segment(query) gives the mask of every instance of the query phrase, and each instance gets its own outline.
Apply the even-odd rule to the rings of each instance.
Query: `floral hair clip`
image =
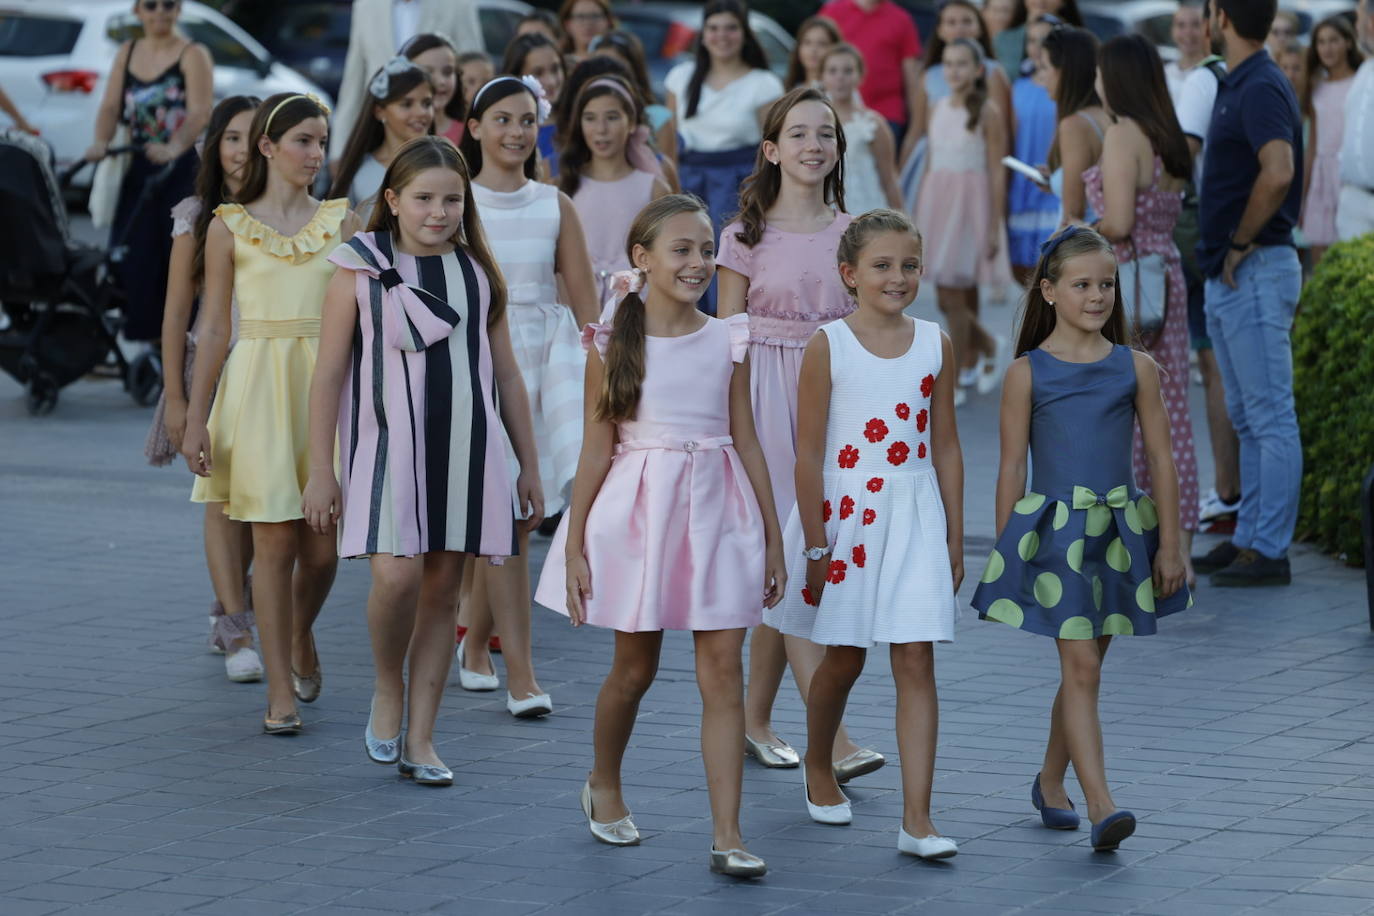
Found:
[[[537,106],[538,120],[542,123],[548,119],[552,110],[552,106],[542,85],[535,77],[528,75],[520,77],[521,82],[530,89],[536,100]]]
[[[387,62],[370,81],[368,88],[369,93],[375,100],[382,100],[387,98],[390,92],[391,76],[414,70],[420,70],[418,66],[406,58],[398,55]]]

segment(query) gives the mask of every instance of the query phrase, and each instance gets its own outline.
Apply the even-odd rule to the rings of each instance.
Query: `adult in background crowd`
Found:
[[[1302,119],[1296,94],[1263,46],[1276,13],[1276,0],[1211,0],[1211,27],[1223,37],[1228,73],[1219,88],[1205,151],[1200,217],[1199,263],[1206,278],[1207,328],[1224,378],[1229,412],[1239,438],[1242,497],[1234,537],[1193,562],[1198,572],[1215,571],[1211,583],[1222,587],[1289,584],[1291,577],[1287,552],[1296,524],[1303,458],[1294,403],[1290,332],[1303,279],[1293,236],[1301,205]]]
[[[1025,47],[1027,23],[1036,21],[1043,16],[1050,15],[1068,26],[1083,27],[1083,21],[1077,5],[1077,0],[1016,0],[1016,6],[1009,27],[998,33],[993,40],[994,54],[1010,79],[1015,80],[1021,75],[1021,65],[1025,57]]]
[[[1203,0],[1181,0],[1171,22],[1171,38],[1179,53],[1179,58],[1164,64],[1164,72],[1173,105],[1177,108],[1183,84],[1191,72],[1198,67],[1209,54],[1206,24],[1203,13]]]
[[[594,39],[618,27],[618,22],[612,11],[609,0],[565,0],[560,9],[558,17],[565,36],[560,48],[571,60],[570,66],[587,58],[590,53],[589,46]]]
[[[353,3],[349,43],[339,94],[330,127],[330,162],[335,163],[342,157],[346,143],[365,107],[368,79],[394,57],[413,36],[423,33],[438,33],[450,39],[456,52],[482,49],[482,34],[475,0],[357,0]]]
[[[835,22],[845,40],[862,52],[867,69],[859,90],[864,104],[882,115],[889,123],[899,148],[898,162],[904,162],[912,144],[906,140],[907,127],[918,119],[920,113],[916,109],[921,76],[921,41],[910,16],[892,0],[830,0],[821,9],[819,14]]]
[[[213,102],[213,62],[205,46],[191,41],[176,28],[181,9],[180,0],[138,0],[132,5],[142,28],[142,36],[125,42],[117,52],[97,115],[93,143],[84,155],[88,161],[103,159],[119,125],[127,127],[130,143],[140,149],[132,155],[122,182],[110,232],[110,244],[115,250],[116,277],[125,294],[123,336],[130,341],[155,341],[160,339],[169,258],[171,253],[172,207],[192,193],[198,158],[193,146],[208,122]]]
[[[1340,240],[1347,240],[1374,231],[1374,0],[1360,0],[1357,12],[1357,36],[1366,58],[1357,72],[1354,83],[1346,99],[1344,132],[1340,154],[1341,188],[1337,212],[1337,235]]]
[[[1277,62],[1280,56],[1295,42],[1299,42],[1301,27],[1301,23],[1296,13],[1290,10],[1278,10],[1275,15],[1269,31],[1265,39],[1265,44],[1272,58]],[[1261,0],[1261,7],[1267,5]]]
[[[1312,31],[1312,41],[1307,53],[1302,88],[1299,94],[1303,112],[1311,122],[1304,166],[1304,198],[1301,227],[1305,240],[1311,247],[1311,266],[1315,269],[1329,246],[1338,240],[1336,221],[1341,182],[1340,173],[1340,148],[1343,142],[1346,99],[1353,85],[1355,73],[1363,62],[1354,30],[1344,15],[1335,15],[1321,21]]]

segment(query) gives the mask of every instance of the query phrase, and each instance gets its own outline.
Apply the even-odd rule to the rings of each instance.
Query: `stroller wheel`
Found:
[[[36,373],[31,378],[28,384],[26,394],[26,406],[28,413],[32,416],[44,416],[52,412],[58,402],[59,394],[59,387],[52,378],[43,373]]]
[[[129,365],[126,387],[137,404],[147,407],[155,405],[162,391],[161,366],[160,358],[157,353],[150,351],[137,357]]]

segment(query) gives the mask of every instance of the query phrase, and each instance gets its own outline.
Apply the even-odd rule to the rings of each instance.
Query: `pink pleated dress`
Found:
[[[716,265],[735,271],[750,280],[747,300],[751,393],[756,430],[766,460],[780,523],[785,521],[795,502],[794,474],[800,367],[805,348],[818,327],[851,314],[857,308],[839,277],[836,255],[839,240],[853,219],[849,214],[837,212],[833,222],[818,233],[800,234],[767,227],[759,243],[750,249],[734,236],[743,227],[736,221],[722,231]]]
[[[764,581],[764,525],[757,498],[730,436],[729,388],[736,365],[746,358],[749,335],[747,315],[722,320],[711,318],[696,332],[672,338],[646,337],[646,372],[636,419],[618,423],[615,456],[585,521],[584,554],[589,567],[592,594],[585,602],[587,623],[626,632],[721,630],[752,627],[761,622]],[[567,615],[565,549],[569,519],[566,514],[552,541],[534,598],[539,604]],[[595,346],[604,358],[611,332],[609,325],[591,323],[583,331],[584,347]]]

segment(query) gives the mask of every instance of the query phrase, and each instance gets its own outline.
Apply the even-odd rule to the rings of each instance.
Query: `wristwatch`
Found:
[[[1229,246],[1231,250],[1238,251],[1245,251],[1254,243],[1240,243],[1232,237],[1229,241]]]
[[[803,552],[806,559],[813,561],[821,559],[830,554],[833,550],[832,546],[816,547],[806,547]]]

